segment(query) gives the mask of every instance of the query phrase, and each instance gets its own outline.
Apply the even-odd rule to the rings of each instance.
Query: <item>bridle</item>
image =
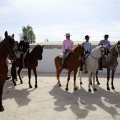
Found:
[[[103,58],[105,54],[106,48],[102,45],[100,48],[102,58]],[[93,58],[98,60],[99,58],[94,57],[91,53],[92,52],[88,53],[87,57],[85,58],[87,59],[89,55]]]
[[[117,48],[117,50],[115,49],[119,56],[120,56],[120,43],[118,43],[118,45],[117,43],[115,47]],[[109,52],[112,56],[116,56],[116,54],[112,54],[111,51]]]

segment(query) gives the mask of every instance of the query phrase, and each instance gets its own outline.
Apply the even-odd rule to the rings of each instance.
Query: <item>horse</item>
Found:
[[[10,61],[15,60],[15,53],[13,48],[14,46],[14,42],[15,42],[13,38],[10,36],[8,36],[7,30],[5,33],[5,38],[4,39],[0,44],[0,112],[4,111],[4,108],[2,104],[2,98],[4,83],[5,83],[8,71],[8,68],[6,62],[7,57],[9,57],[10,60],[12,60]]]
[[[118,66],[118,62],[117,59],[119,54],[120,56],[120,41],[118,41],[115,45],[114,44],[106,57],[106,61],[101,63],[103,64],[103,68],[106,68],[107,70],[107,90],[110,90],[109,83],[110,75],[110,71],[112,71],[111,80],[111,87],[114,91],[115,88],[113,84],[114,75],[116,70],[116,67]],[[100,85],[99,81],[98,80],[98,70],[96,73],[96,80],[98,85]]]
[[[92,50],[91,52],[86,55],[85,60],[85,66],[88,73],[88,82],[89,80],[88,85],[88,91],[91,92],[91,90],[90,86],[92,82],[91,80],[93,75],[93,90],[96,91],[98,90],[95,88],[95,77],[96,71],[97,71],[99,66],[98,61],[100,58],[101,56],[102,58],[105,54],[106,49],[105,46],[101,45],[99,46],[98,46],[93,49]],[[82,76],[82,71],[80,71],[80,84],[82,84],[82,78],[81,80]]]
[[[23,68],[29,69],[28,70],[29,85],[29,88],[32,88],[31,81],[30,82],[31,78],[31,70],[33,70],[35,77],[35,88],[37,88],[37,75],[36,68],[38,65],[38,60],[42,60],[43,47],[45,46],[37,45],[36,45],[31,52],[27,54],[24,60],[25,65],[24,68],[21,62],[19,57],[18,59],[17,57],[16,61],[13,62],[11,69],[11,72],[12,80],[15,87],[16,85],[15,79],[17,78],[16,71],[16,67],[18,67],[18,72],[17,70],[20,81],[20,83],[23,84],[22,77],[21,79],[20,73]]]
[[[78,44],[74,49],[70,51],[70,53],[69,57],[66,61],[67,68],[66,68],[68,71],[68,75],[66,87],[66,91],[68,91],[68,86],[70,78],[70,75],[73,70],[74,72],[74,90],[77,90],[76,81],[76,75],[78,68],[80,64],[79,57],[81,57],[79,56],[84,57],[84,48],[83,44],[78,45],[80,44]],[[56,58],[55,56],[54,63],[55,61],[56,72],[56,76],[58,81],[58,85],[61,86],[60,80],[59,76],[60,78],[60,74],[64,68],[62,65],[62,57],[61,59],[58,55]]]

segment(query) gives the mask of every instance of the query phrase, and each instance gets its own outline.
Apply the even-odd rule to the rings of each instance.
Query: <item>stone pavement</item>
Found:
[[[106,75],[104,74],[99,74],[99,79],[101,84],[100,86],[96,86],[98,91],[89,93],[88,90],[88,79],[86,74],[83,75],[83,84],[81,87],[79,83],[79,78],[77,78],[77,82],[78,90],[76,91],[73,90],[73,75],[71,75],[71,79],[69,85],[69,90],[65,92],[65,88],[67,80],[67,73],[62,73],[61,76],[61,82],[62,86],[60,87],[56,84],[57,82],[55,75],[55,73],[38,73],[38,87],[36,90],[34,87],[35,82],[34,77],[33,75],[31,79],[31,80],[33,87],[33,88],[30,89],[28,85],[28,81],[27,72],[23,72],[23,84],[20,84],[20,81],[17,81],[17,86],[14,87],[12,81],[10,80],[6,81],[4,88],[3,97],[3,103],[5,110],[5,111],[0,113],[0,120],[82,120],[80,119],[89,120],[120,120],[120,75],[116,73],[114,81],[115,91],[112,90],[108,91],[106,89]]]

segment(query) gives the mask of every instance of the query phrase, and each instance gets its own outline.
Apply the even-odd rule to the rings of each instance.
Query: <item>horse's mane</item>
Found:
[[[41,46],[42,49],[42,46],[40,45],[36,45],[31,52],[31,54],[35,53]],[[37,54],[37,53],[36,52],[36,54]]]
[[[84,44],[78,44],[78,45],[74,47],[71,51],[73,52],[80,47],[84,46],[82,45]]]

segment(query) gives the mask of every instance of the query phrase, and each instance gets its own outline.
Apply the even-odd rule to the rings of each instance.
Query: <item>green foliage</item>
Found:
[[[35,35],[31,26],[27,25],[26,28],[24,25],[22,28],[22,34],[20,35],[20,39],[22,39],[22,36],[26,35],[28,37],[28,41],[31,45],[31,43],[35,43],[35,39],[36,39]]]

